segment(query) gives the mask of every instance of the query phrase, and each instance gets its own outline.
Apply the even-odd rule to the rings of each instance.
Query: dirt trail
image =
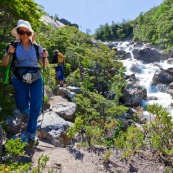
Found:
[[[46,170],[41,173],[48,173],[48,169],[57,173],[163,173],[165,169],[164,164],[160,162],[159,157],[148,151],[132,156],[131,158],[127,160],[120,157],[121,152],[117,150],[112,150],[110,158],[108,162],[104,162],[105,154],[94,149],[89,151],[90,150],[74,147],[67,147],[63,148],[55,147],[52,145],[41,141],[37,147],[37,148],[31,156],[33,164],[33,168],[37,166],[37,162],[41,155],[45,155],[49,157],[49,161],[47,163]]]
[[[103,162],[97,154],[91,153],[82,149],[77,149],[69,147],[64,148],[54,147],[53,145],[40,141],[38,146],[34,153],[32,157],[33,167],[36,167],[37,165],[38,158],[42,156],[40,155],[45,155],[49,157],[49,161],[47,163],[47,169],[50,169],[51,171],[51,167],[54,171],[58,171],[58,173],[105,173],[104,168],[102,165],[102,161]],[[45,172],[48,172],[46,169]]]

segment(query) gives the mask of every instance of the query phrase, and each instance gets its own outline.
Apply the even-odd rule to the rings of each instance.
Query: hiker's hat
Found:
[[[21,27],[27,28],[32,34],[30,37],[30,39],[32,43],[37,43],[35,41],[36,37],[36,33],[33,31],[31,26],[29,22],[27,21],[22,20],[18,20],[17,25],[16,27],[12,29],[11,34],[16,37],[16,41],[20,41],[20,39],[18,33],[17,34],[17,29]]]
[[[60,50],[56,49],[52,52],[57,53],[59,53],[59,51]]]

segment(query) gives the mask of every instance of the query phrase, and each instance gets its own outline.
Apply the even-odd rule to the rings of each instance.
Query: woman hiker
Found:
[[[12,54],[14,59],[14,74],[12,80],[12,84],[14,88],[15,94],[15,100],[16,106],[21,112],[25,113],[28,117],[28,122],[27,127],[25,132],[16,137],[20,137],[23,142],[35,142],[37,124],[37,120],[40,114],[42,106],[42,91],[43,93],[42,85],[43,87],[42,80],[42,75],[38,63],[39,61],[44,67],[48,66],[48,52],[45,50],[44,52],[42,47],[36,44],[36,34],[33,30],[29,22],[23,20],[19,20],[16,27],[12,29],[11,33],[16,39],[15,45],[9,45],[6,50],[6,51],[2,60],[2,65],[7,67],[10,59],[10,54]]]

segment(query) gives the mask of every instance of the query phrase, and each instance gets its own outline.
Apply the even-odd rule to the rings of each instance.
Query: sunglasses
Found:
[[[26,32],[22,30],[18,30],[17,33],[20,35],[25,35],[26,33],[27,36],[31,36],[32,34],[32,32],[28,31],[26,31]]]

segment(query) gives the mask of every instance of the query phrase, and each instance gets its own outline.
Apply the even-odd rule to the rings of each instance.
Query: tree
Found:
[[[23,19],[29,21],[34,29],[34,30],[38,31],[41,21],[39,20],[44,12],[43,11],[41,6],[40,6],[32,0],[15,0],[11,1],[7,0],[0,0],[0,36],[3,42],[4,41],[10,40],[11,35],[9,35],[10,32],[13,27],[17,25],[16,24],[19,19]]]
[[[54,17],[55,20],[59,20],[59,18],[58,14],[55,14]]]
[[[86,33],[90,35],[92,31],[88,28],[86,28]]]

